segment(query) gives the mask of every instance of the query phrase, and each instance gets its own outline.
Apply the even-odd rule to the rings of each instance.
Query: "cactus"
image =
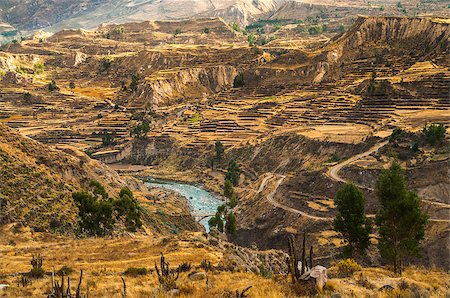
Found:
[[[30,271],[30,276],[34,278],[41,278],[44,276],[45,272],[43,268],[42,269],[43,263],[43,259],[41,255],[39,253],[37,256],[33,255],[32,258],[31,262],[32,268]]]
[[[299,282],[301,276],[310,268],[312,268],[313,264],[313,248],[311,245],[309,252],[309,267],[308,262],[306,258],[306,231],[303,234],[303,243],[301,256],[301,267],[299,271],[298,265],[300,261],[298,257],[298,251],[295,240],[292,236],[288,240],[288,250],[289,254],[288,263],[289,273],[291,274],[293,283]]]
[[[80,287],[81,287],[83,271],[81,270],[79,281],[77,287],[75,296],[73,296],[71,292],[70,279],[71,278],[67,277],[67,287],[65,290],[64,283],[64,272],[62,272],[61,279],[61,283],[55,281],[54,275],[55,277],[54,270],[52,273],[52,288],[51,293],[46,297],[49,298],[88,298],[88,295],[82,296],[81,294]]]
[[[161,271],[158,267],[156,263],[155,262],[155,267],[160,285],[164,290],[169,291],[175,289],[176,289],[176,280],[178,279],[179,275],[179,269],[173,270],[170,269],[170,265],[167,261],[166,263],[163,253],[161,253],[160,262]]]

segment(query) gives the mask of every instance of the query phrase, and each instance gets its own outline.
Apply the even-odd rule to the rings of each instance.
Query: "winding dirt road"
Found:
[[[379,143],[372,147],[367,151],[354,156],[342,162],[335,165],[328,170],[327,175],[333,180],[346,183],[350,181],[346,180],[339,175],[339,171],[350,164],[373,153],[377,151],[388,143],[388,141],[383,142]],[[450,208],[450,205],[445,203],[437,202],[426,199],[422,199],[422,202],[437,206],[444,208]],[[429,218],[429,221],[438,222],[450,222],[448,219],[443,219]],[[366,189],[374,192],[374,189],[372,188],[356,184],[360,188]],[[370,215],[367,216],[370,217]]]
[[[377,151],[388,143],[388,141],[384,141],[384,142],[379,143],[370,148],[369,150],[362,153],[356,155],[342,162],[335,165],[328,170],[327,175],[334,180],[340,182],[347,183],[347,181],[339,175],[339,171],[343,168],[356,161],[364,157],[368,156]],[[368,189],[372,190],[373,189],[367,188]]]
[[[331,221],[332,219],[333,218],[314,216],[299,210],[282,204],[278,202],[274,199],[274,197],[279,187],[282,183],[286,177],[286,176],[277,174],[278,178],[278,179],[274,188],[267,196],[267,200],[274,206],[276,207],[292,213],[299,214],[303,217],[312,219],[316,220],[327,221]],[[267,183],[267,180],[274,176],[272,175],[274,174],[269,174],[272,176],[265,177],[260,186],[260,189],[264,189]]]
[[[292,213],[299,214],[306,218],[323,221],[330,221],[334,218],[326,217],[315,216],[294,208],[284,205],[279,202],[275,201],[275,195],[279,187],[283,182],[286,177],[285,175],[275,174],[267,172],[268,176],[264,177],[258,189],[258,193],[261,193],[266,187],[268,182],[276,175],[278,179],[273,190],[266,197],[269,203],[276,207]],[[384,141],[375,145],[368,150],[362,153],[356,155],[342,162],[335,165],[328,170],[327,175],[332,179],[340,182],[347,183],[347,181],[339,175],[339,171],[346,166],[377,151],[388,143],[388,141]],[[450,204],[441,203],[423,199],[422,201],[445,208],[450,208]],[[436,222],[443,222],[448,223],[450,220],[445,219],[441,219],[429,218],[429,221]],[[373,191],[373,189],[371,188],[358,185],[360,188],[364,188]],[[369,214],[368,217],[375,217],[375,214]]]

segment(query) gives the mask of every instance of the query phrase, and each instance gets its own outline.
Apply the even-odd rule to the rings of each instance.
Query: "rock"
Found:
[[[314,267],[313,267],[310,272],[310,275],[311,277],[316,279],[316,284],[320,291],[321,291],[325,284],[327,280],[327,269],[324,267],[319,265]]]
[[[174,289],[169,291],[168,290],[167,295],[168,297],[172,297],[179,296],[180,294],[180,290],[176,289]]]
[[[190,280],[197,281],[206,279],[206,273],[204,272],[193,272],[188,275],[188,277]]]

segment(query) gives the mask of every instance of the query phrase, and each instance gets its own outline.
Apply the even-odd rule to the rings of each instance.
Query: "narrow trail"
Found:
[[[278,202],[274,199],[274,197],[279,187],[283,182],[286,177],[285,175],[276,175],[278,176],[278,180],[272,192],[269,193],[266,198],[272,205],[276,207],[292,213],[299,214],[303,217],[317,220],[326,221],[331,221],[332,219],[333,218],[314,216],[299,210],[282,204]],[[259,189],[264,189],[267,183],[267,180],[274,176],[271,173],[270,176],[266,177],[262,182]]]
[[[327,175],[332,179],[339,182],[345,183],[349,182],[339,175],[339,171],[350,164],[373,153],[377,151],[388,143],[388,141],[384,141],[373,146],[369,150],[354,156],[344,161],[333,166],[328,170]],[[422,203],[423,202],[444,208],[450,208],[450,205],[445,203],[437,202],[426,199],[422,199]],[[436,222],[450,222],[450,220],[444,219],[429,218],[429,221]],[[374,189],[372,188],[356,184],[360,188],[369,190],[374,192]],[[368,217],[374,217],[374,215],[368,215]]]

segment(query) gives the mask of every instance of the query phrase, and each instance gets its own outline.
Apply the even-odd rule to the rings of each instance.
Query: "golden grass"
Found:
[[[88,285],[90,297],[121,297],[122,287],[121,276],[126,280],[128,297],[169,297],[166,292],[161,292],[155,271],[143,276],[134,277],[124,276],[123,272],[130,267],[144,267],[153,271],[155,262],[159,262],[160,251],[164,253],[172,268],[184,262],[191,262],[194,268],[204,259],[210,260],[216,266],[223,255],[216,247],[212,246],[202,233],[187,233],[170,237],[154,237],[139,235],[122,238],[76,239],[40,233],[33,233],[24,228],[20,234],[14,234],[3,228],[0,242],[0,283],[10,284],[9,288],[0,292],[0,297],[41,297],[50,290],[51,278],[47,276],[40,280],[35,280],[32,285],[24,288],[17,286],[18,276],[11,276],[7,274],[30,271],[30,261],[32,254],[41,253],[44,259],[44,267],[45,271],[58,270],[64,265],[74,268],[75,272],[70,275],[73,293],[80,269],[84,269],[82,289],[84,294]],[[337,292],[343,297],[362,297],[366,295],[379,295],[378,289],[387,283],[398,289],[399,281],[404,281],[412,289],[417,288],[432,297],[443,297],[450,285],[449,274],[442,271],[410,267],[406,269],[402,277],[395,276],[392,272],[382,268],[364,268],[352,277],[340,279],[334,278],[328,280],[323,296],[328,297]],[[181,273],[177,283],[181,297],[229,297],[237,290],[242,290],[249,286],[248,297],[297,297],[291,290],[289,280],[284,276],[275,276],[271,278],[265,278],[250,272],[215,272],[207,272],[208,280],[192,281],[188,277],[188,273]],[[357,282],[360,274],[367,280],[367,284]],[[329,231],[322,235],[334,238],[334,234]],[[367,289],[368,284],[374,286]]]

